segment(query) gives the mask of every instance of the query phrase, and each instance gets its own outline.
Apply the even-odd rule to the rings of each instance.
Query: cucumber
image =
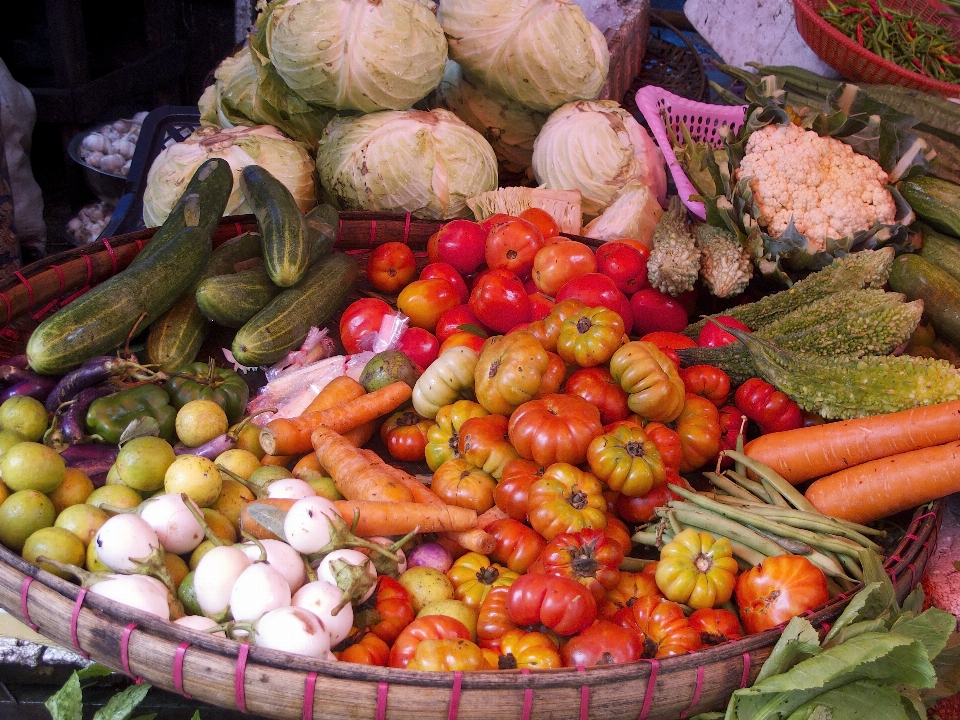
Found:
[[[331,252],[336,242],[339,231],[339,212],[329,204],[321,204],[309,211],[304,217],[307,240],[310,246],[310,264],[314,263]]]
[[[151,324],[146,344],[146,354],[148,362],[158,365],[163,372],[170,373],[193,361],[209,330],[209,322],[198,306],[194,293],[203,279],[232,271],[237,263],[259,256],[261,242],[258,234],[246,233],[227,241],[214,250],[203,271],[196,281],[167,312]]]
[[[960,282],[960,240],[942,234],[924,225],[919,225],[922,235],[922,246],[919,252],[920,256],[947,272]]]
[[[955,237],[960,237],[960,185],[933,176],[924,176],[900,183],[899,190],[904,199],[909,203],[919,218],[934,228]]]
[[[211,321],[225,327],[240,328],[275,297],[281,292],[281,288],[271,281],[264,266],[259,266],[235,273],[218,275],[206,279],[200,283],[196,291],[195,300],[202,315]]]
[[[955,345],[960,344],[960,282],[944,270],[917,254],[909,253],[897,257],[894,261],[889,280],[891,290],[902,293],[911,301],[921,299],[924,304],[924,313],[930,320],[939,337]]]
[[[300,345],[306,337],[310,327],[323,325],[334,313],[349,293],[358,274],[358,265],[353,257],[340,253],[334,253],[316,263],[296,286],[284,290],[237,332],[231,350],[238,363],[247,366],[267,365],[282,359],[288,351]]]
[[[121,344],[137,329],[144,329],[173,305],[180,296],[196,281],[211,253],[210,236],[197,227],[184,227],[146,261],[128,268],[100,284],[41,323],[28,340],[26,352],[31,369],[43,374],[62,374],[80,365],[90,358],[108,353]]]
[[[310,251],[304,219],[290,191],[266,170],[259,166],[251,165],[244,168],[240,177],[240,189],[256,217],[261,232],[264,263],[271,280],[280,287],[291,287],[301,280],[309,267]]]
[[[134,259],[129,267],[133,268],[145,263],[182,229],[187,226],[198,226],[207,237],[211,237],[224,212],[233,187],[233,173],[228,163],[221,158],[212,158],[203,163],[194,173],[181,196],[166,219],[144,248]]]

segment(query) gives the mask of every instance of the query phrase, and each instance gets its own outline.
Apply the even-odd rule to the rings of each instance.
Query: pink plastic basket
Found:
[[[681,199],[688,210],[701,219],[705,219],[705,209],[702,203],[690,200],[690,196],[698,193],[685,174],[674,153],[660,111],[665,111],[668,120],[677,138],[681,137],[681,123],[685,124],[692,138],[699,141],[706,141],[718,148],[722,142],[721,130],[727,125],[735,131],[742,125],[746,106],[726,106],[696,102],[671,93],[657,86],[645,86],[636,92],[636,103],[664,156]]]

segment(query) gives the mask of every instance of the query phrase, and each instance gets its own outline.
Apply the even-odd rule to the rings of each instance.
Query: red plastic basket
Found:
[[[794,0],[796,27],[813,52],[844,77],[851,80],[879,84],[894,84],[949,96],[960,96],[960,85],[943,82],[920,73],[909,70],[882,58],[866,49],[839,31],[818,15],[818,11],[828,6],[827,0]],[[947,29],[953,37],[960,41],[960,16],[950,14],[950,8],[935,0],[884,0],[885,7],[915,14],[922,19],[939,25]]]

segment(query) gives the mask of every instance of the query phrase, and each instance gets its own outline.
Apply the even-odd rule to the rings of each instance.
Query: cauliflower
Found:
[[[884,187],[889,177],[874,160],[854,152],[851,147],[836,139],[821,137],[815,132],[791,125],[768,125],[753,133],[747,142],[745,155],[736,174],[737,181],[747,178],[760,213],[759,223],[774,237],[781,235],[793,220],[795,228],[821,250],[825,249],[827,238],[842,238],[870,228],[876,223],[893,224],[896,208],[892,196]]]

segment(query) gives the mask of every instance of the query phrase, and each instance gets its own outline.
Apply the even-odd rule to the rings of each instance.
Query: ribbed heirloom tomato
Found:
[[[530,459],[543,466],[548,466],[556,462],[581,463],[587,458],[587,449],[592,440],[602,432],[599,410],[578,396],[555,393],[521,404],[510,416],[508,431],[510,441],[522,458]]]
[[[829,594],[824,573],[805,557],[798,555],[781,555],[767,558],[760,564],[741,574],[738,578],[735,591],[737,604],[744,627],[748,633],[752,634],[774,627],[821,605],[829,600]]]
[[[541,624],[561,635],[574,635],[593,623],[597,615],[597,604],[591,592],[581,584],[569,578],[550,575],[526,574],[519,577],[510,587],[506,607],[509,619],[518,626],[530,626]]]
[[[413,620],[397,637],[391,649],[389,660],[389,667],[400,668],[405,668],[416,652],[418,646],[425,640],[451,640],[460,639],[469,640],[470,634],[466,626],[460,621],[452,617],[441,615],[428,615]]]
[[[575,533],[563,533],[556,536],[547,544],[540,556],[546,573],[570,578],[585,586],[594,596],[598,603],[603,602],[607,592],[617,586],[620,578],[619,566],[624,556],[623,548],[619,542],[609,537],[602,531],[588,528]]]
[[[606,426],[614,422],[626,419],[631,414],[627,404],[628,395],[613,378],[608,369],[603,366],[588,368],[582,368],[576,371],[568,377],[563,389],[566,394],[579,396],[600,410],[602,424]]]
[[[633,662],[639,660],[643,647],[643,641],[637,633],[607,620],[600,620],[564,644],[561,655],[564,667],[588,667]]]

